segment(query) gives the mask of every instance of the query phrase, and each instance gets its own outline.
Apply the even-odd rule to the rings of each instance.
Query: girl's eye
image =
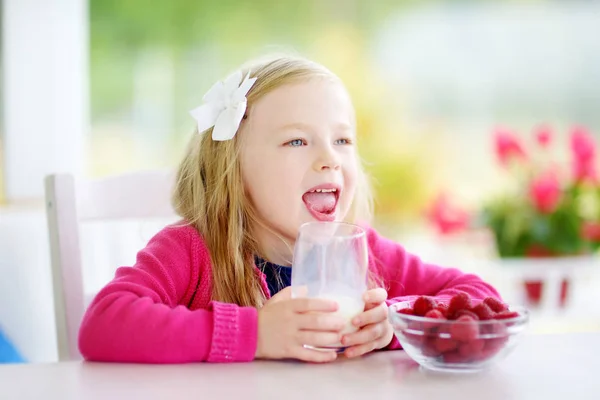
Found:
[[[285,144],[287,146],[294,147],[298,147],[303,145],[306,143],[301,139],[295,139],[290,141]]]
[[[343,145],[347,145],[352,144],[352,143],[351,139],[345,138],[341,139],[339,139],[335,141],[335,144]]]

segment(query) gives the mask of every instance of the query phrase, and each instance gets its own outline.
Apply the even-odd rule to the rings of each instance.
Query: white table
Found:
[[[600,333],[557,335],[525,335],[521,342],[509,356],[490,370],[477,374],[442,374],[423,371],[401,351],[381,352],[356,360],[341,359],[328,365],[313,365],[290,361],[229,364],[147,365],[67,362],[63,363],[0,366],[0,399],[7,399],[183,399],[257,399],[308,400],[341,398],[366,400],[371,399],[483,399],[487,400],[536,399],[584,400],[600,398]]]

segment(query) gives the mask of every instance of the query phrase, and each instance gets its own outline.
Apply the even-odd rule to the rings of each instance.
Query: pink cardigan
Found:
[[[116,271],[115,278],[98,293],[86,312],[79,331],[79,349],[85,359],[99,361],[152,363],[219,362],[249,361],[254,359],[257,342],[257,309],[211,301],[212,278],[209,252],[203,239],[192,226],[168,226],[153,237],[145,248],[138,253],[134,267],[121,267]],[[488,296],[500,297],[496,290],[475,275],[462,273],[458,270],[423,263],[415,256],[408,253],[398,244],[380,236],[371,228],[368,233],[370,268],[378,268],[388,291],[388,304],[400,301],[412,301],[419,295],[428,295],[446,299],[460,291],[468,292],[474,299],[482,299]],[[261,276],[263,290],[269,294],[264,275],[257,270]],[[401,348],[395,337],[388,347],[392,349]]]

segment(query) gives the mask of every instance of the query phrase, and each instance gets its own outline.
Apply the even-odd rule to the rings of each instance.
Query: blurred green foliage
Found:
[[[362,0],[256,0],[250,1],[225,0],[90,0],[91,33],[91,72],[92,120],[96,127],[91,139],[94,150],[93,174],[101,174],[125,168],[135,168],[140,162],[127,157],[128,150],[137,147],[127,133],[132,122],[136,97],[136,76],[153,58],[143,58],[148,54],[157,54],[167,59],[174,81],[167,95],[171,97],[172,131],[160,133],[175,163],[192,127],[187,110],[196,105],[209,85],[246,60],[270,51],[294,51],[322,63],[337,73],[346,84],[355,103],[362,154],[373,177],[377,198],[377,212],[389,220],[401,220],[420,211],[427,195],[425,183],[427,171],[418,161],[420,154],[412,154],[401,138],[409,134],[398,119],[399,112],[388,113],[390,108],[399,107],[400,102],[383,82],[378,81],[378,67],[372,64],[370,55],[372,40],[389,15],[399,12],[413,1],[380,0],[375,2]],[[146,160],[146,164],[155,165],[156,161]],[[404,149],[400,155],[396,150],[400,147]]]
[[[582,214],[583,202],[591,197],[596,205],[600,198],[600,188],[577,184],[572,184],[564,189],[562,200],[556,210],[551,213],[541,213],[530,203],[527,195],[515,196],[507,196],[497,199],[486,206],[482,213],[483,220],[493,232],[496,245],[500,257],[522,257],[528,255],[567,255],[584,254],[596,251],[600,245],[597,238],[591,239],[582,234],[583,226],[588,223],[596,223],[600,218],[600,214],[588,215]]]
[[[230,68],[254,56],[268,46],[280,45],[302,51],[317,39],[328,26],[341,22],[366,35],[393,10],[399,9],[404,2],[383,0],[376,3],[360,0],[278,0],[158,0],[150,2],[146,0],[90,0],[92,93],[94,115],[117,113],[119,109],[128,105],[131,98],[133,75],[133,61],[142,52],[152,48],[157,48],[167,52],[177,68],[182,68],[188,55],[196,49],[211,48],[215,50],[214,55]],[[224,71],[220,71],[215,74],[220,77]]]

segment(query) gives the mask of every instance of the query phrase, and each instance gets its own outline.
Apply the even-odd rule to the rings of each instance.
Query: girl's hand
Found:
[[[333,351],[322,351],[305,348],[304,345],[322,347],[341,341],[341,332],[346,322],[341,318],[332,314],[338,307],[336,302],[330,300],[311,298],[291,298],[291,288],[288,287],[277,294],[264,305],[258,312],[258,340],[255,358],[275,359],[292,358],[305,361],[321,363],[336,360],[337,354]]]
[[[348,358],[357,357],[374,350],[380,349],[388,345],[393,338],[393,329],[388,320],[388,308],[385,302],[387,298],[387,293],[383,288],[378,288],[367,291],[364,296],[365,304],[365,311],[357,316],[351,322],[360,329],[356,332],[342,336],[342,346],[348,346],[344,353]]]

